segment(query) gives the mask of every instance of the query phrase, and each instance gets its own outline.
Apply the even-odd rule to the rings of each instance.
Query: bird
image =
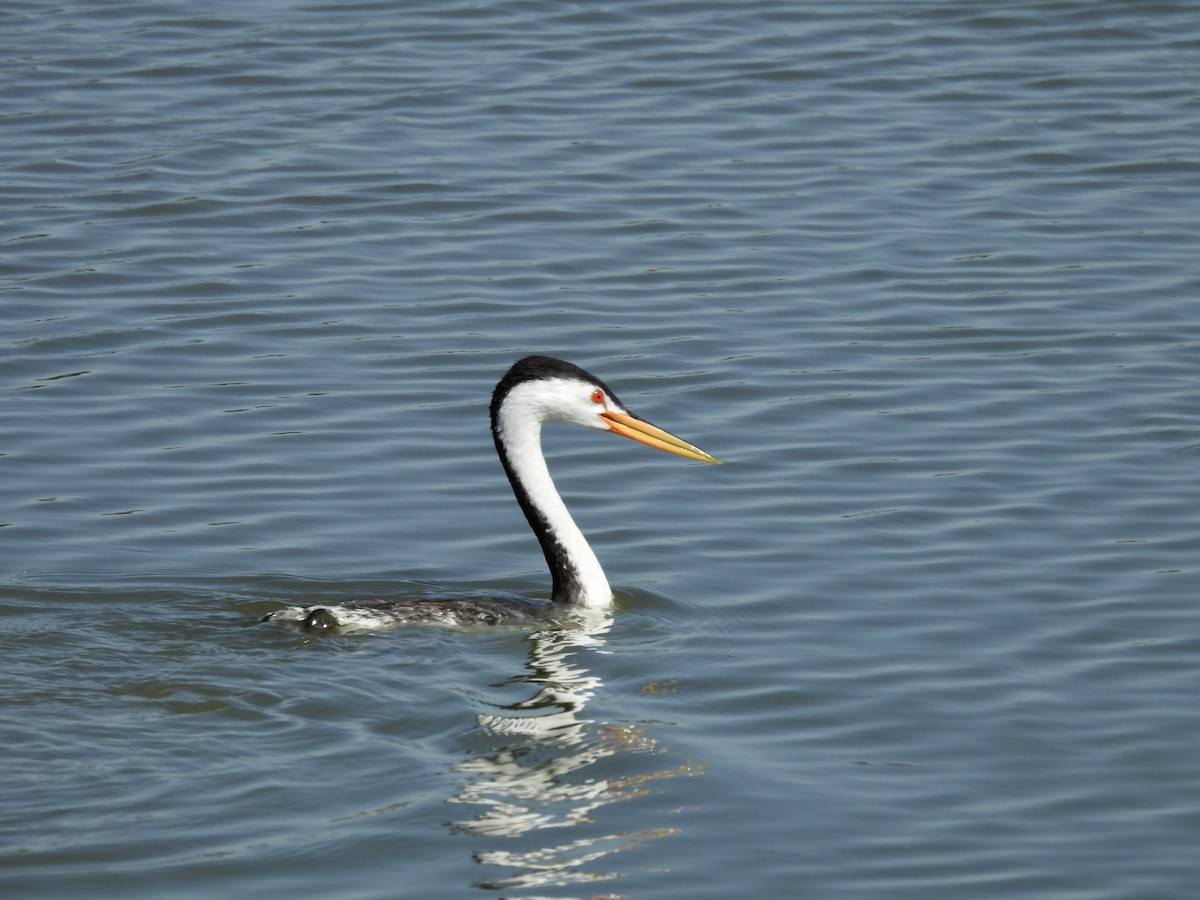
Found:
[[[603,381],[575,364],[549,356],[535,355],[518,359],[494,386],[489,411],[494,446],[518,504],[541,547],[553,583],[549,601],[507,596],[475,596],[352,601],[322,606],[288,607],[266,615],[262,621],[288,622],[314,632],[336,632],[421,623],[435,623],[456,626],[518,624],[545,618],[561,611],[608,609],[614,595],[597,557],[555,487],[541,447],[541,433],[544,422],[561,422],[622,436],[691,460],[720,463],[714,456],[632,413]]]

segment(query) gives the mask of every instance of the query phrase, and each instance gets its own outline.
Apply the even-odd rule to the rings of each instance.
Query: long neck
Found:
[[[501,406],[491,424],[497,450],[517,500],[541,546],[553,580],[552,602],[590,607],[606,607],[612,602],[611,589],[597,558],[567,509],[552,480],[542,452],[540,440],[541,422],[535,418],[515,414]]]

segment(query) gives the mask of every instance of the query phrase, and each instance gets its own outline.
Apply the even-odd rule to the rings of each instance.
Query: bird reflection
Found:
[[[613,622],[609,616],[600,614],[579,631],[545,631],[531,634],[527,673],[514,680],[535,687],[528,698],[479,716],[477,721],[496,749],[460,764],[465,783],[448,802],[479,807],[474,817],[452,823],[458,831],[490,839],[520,839],[520,846],[476,852],[476,861],[517,870],[510,877],[479,883],[484,890],[514,889],[596,882],[618,877],[584,866],[650,839],[674,833],[674,828],[656,826],[625,832],[546,842],[542,838],[555,829],[596,823],[595,812],[609,804],[645,794],[650,780],[695,773],[693,767],[628,774],[620,778],[598,777],[593,767],[619,753],[652,754],[658,752],[657,742],[638,728],[597,723],[584,717],[585,707],[602,683],[580,660],[588,651],[603,652],[604,636]]]

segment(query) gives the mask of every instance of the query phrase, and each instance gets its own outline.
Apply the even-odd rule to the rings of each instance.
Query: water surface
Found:
[[[11,5],[1,16],[5,152],[0,163],[0,676],[5,686],[0,723],[0,888],[6,897],[635,897],[1192,898],[1200,873],[1196,475],[1200,451],[1197,245],[1200,17],[1188,4],[792,4],[237,4]],[[491,450],[485,407],[494,381],[525,352],[558,354],[596,372],[635,410],[726,460],[722,467],[696,465],[601,435],[547,428],[552,470],[618,591],[611,617],[578,628],[455,632],[428,628],[326,638],[254,623],[278,605],[494,588],[545,597],[549,581]]]

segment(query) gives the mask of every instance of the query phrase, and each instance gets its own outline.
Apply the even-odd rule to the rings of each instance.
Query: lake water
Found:
[[[217,3],[8,4],[1,14],[0,295],[0,892],[4,897],[673,898],[1195,898],[1200,882],[1200,521],[1200,11],[1191,3],[700,3]],[[528,351],[564,356],[603,377],[633,409],[727,461],[706,467],[580,429],[547,428],[550,467],[618,591],[611,617],[577,629],[454,631],[429,627],[330,637],[255,622],[279,605],[497,588],[545,597],[550,581],[492,452],[485,409],[496,378]]]

